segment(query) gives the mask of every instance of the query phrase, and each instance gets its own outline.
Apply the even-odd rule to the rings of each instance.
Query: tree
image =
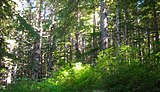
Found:
[[[120,46],[121,44],[121,40],[120,42],[121,38],[120,25],[120,18],[119,13],[120,15],[119,6],[119,0],[117,0],[116,3],[116,22],[117,34],[118,34],[117,37],[117,45]]]
[[[107,9],[105,7],[106,1],[104,0],[102,1],[101,2],[101,22],[100,26],[101,30],[101,50],[105,50],[107,47],[108,49],[109,43],[108,39],[109,41],[108,29],[108,24],[107,13]]]
[[[2,0],[0,3],[0,60],[2,62],[9,62],[12,66],[12,70],[16,69],[16,72],[6,71],[11,66],[7,66],[7,68],[3,67],[0,69],[7,72],[8,79],[28,78],[32,78],[36,80],[44,78],[51,77],[52,73],[58,70],[62,67],[73,67],[75,62],[80,62],[84,64],[96,65],[95,64],[99,51],[106,52],[112,50],[108,55],[113,56],[113,60],[121,61],[126,60],[127,64],[132,61],[139,61],[147,63],[154,60],[157,63],[159,59],[158,55],[159,51],[159,9],[159,0],[131,0],[127,1],[119,0],[25,0],[20,0],[22,10],[16,10],[17,6],[15,3],[10,0]],[[109,57],[104,59],[108,59]]]

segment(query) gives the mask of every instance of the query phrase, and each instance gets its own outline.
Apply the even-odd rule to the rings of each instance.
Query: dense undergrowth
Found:
[[[147,60],[143,59],[142,61],[136,58],[133,57],[137,55],[136,52],[137,52],[136,48],[132,48],[127,46],[124,46],[116,50],[112,49],[113,48],[108,49],[104,52],[101,52],[99,55],[95,66],[92,66],[88,64],[83,64],[79,62],[77,63],[72,64],[72,67],[67,66],[62,68],[56,72],[54,72],[52,77],[43,81],[39,82],[34,81],[30,79],[21,81],[10,85],[4,90],[0,91],[7,92],[160,92],[160,71],[159,54],[154,54],[149,58]]]

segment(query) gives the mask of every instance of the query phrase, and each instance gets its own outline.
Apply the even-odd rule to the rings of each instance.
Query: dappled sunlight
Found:
[[[77,62],[76,64],[75,62],[75,65],[73,69],[76,71],[79,70],[83,69],[82,63],[81,62]]]
[[[7,46],[9,48],[9,52],[12,52],[15,47],[18,47],[18,42],[17,44],[16,40],[12,39],[9,39],[5,41],[8,43]]]
[[[160,0],[0,0],[0,92],[160,92],[160,51],[160,38],[159,34],[160,30],[159,28],[160,20],[159,11],[160,13]]]

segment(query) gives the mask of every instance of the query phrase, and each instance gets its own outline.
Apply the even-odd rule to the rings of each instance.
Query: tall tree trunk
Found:
[[[39,61],[40,57],[39,47],[39,43],[35,42],[34,43],[34,47],[33,51],[34,49],[33,60],[32,73],[32,78],[34,79],[38,79],[38,76],[39,72],[38,74],[39,68],[39,63],[40,59]]]
[[[52,26],[50,30],[49,43],[49,49],[50,47],[49,54],[49,64],[48,68],[49,76],[50,78],[50,73],[52,69],[53,71],[53,64],[54,66],[53,57],[53,53],[52,55],[53,52],[56,48],[56,43],[55,45],[56,41],[56,37],[52,35],[55,35],[53,33],[55,28],[54,24],[55,20],[54,21],[55,15],[54,14],[55,10],[55,6],[51,7],[54,9],[51,9],[52,17]]]
[[[160,50],[158,42],[159,41],[159,37],[158,26],[157,20],[156,7],[156,0],[153,0],[153,12],[154,16],[153,14],[154,18],[154,25],[155,35],[156,45],[155,49],[156,47],[155,52],[156,52],[160,51],[159,48]]]
[[[42,54],[42,49],[43,37],[42,39],[43,33],[42,23],[41,12],[42,4],[42,0],[40,0],[39,15],[38,13],[39,17],[38,22],[39,23],[38,27],[40,32],[40,40],[39,47],[40,57],[39,61],[40,59],[39,64],[40,62],[40,67],[39,74],[40,72],[39,77],[40,79],[42,76],[42,64],[43,63],[42,60],[43,62],[42,57],[43,52]]]
[[[66,57],[66,38],[67,37],[63,36],[63,49],[64,49],[63,53],[64,57],[63,55],[64,59],[65,65],[67,63],[66,60],[67,62]]]
[[[150,58],[150,44],[151,46],[150,37],[150,29],[147,29],[147,35],[148,45],[147,43],[148,47],[148,55]],[[149,23],[149,22],[148,21],[148,23]]]
[[[80,58],[80,54],[81,54],[80,50],[79,37],[80,33],[79,32],[75,32],[77,33],[74,35],[76,35],[76,39],[75,46],[76,53],[75,56],[76,54],[76,59],[79,59]]]
[[[128,9],[126,9],[125,14],[126,21],[125,30],[125,40],[124,38],[125,41],[125,45],[128,45],[128,26],[129,20]]]
[[[93,31],[92,44],[92,49],[95,49],[97,47],[96,42],[96,35],[95,37],[96,29],[96,12],[94,7],[93,14]],[[95,62],[95,58],[97,57],[97,51],[93,52],[91,59],[92,57],[92,64],[96,63]]]
[[[85,35],[82,35],[82,49],[81,47],[82,51],[82,60],[85,61],[85,54],[84,56],[85,50]]]
[[[32,78],[35,79],[39,79],[37,78],[41,75],[38,75],[42,72],[41,71],[40,67],[41,69],[40,64],[42,63],[41,54],[42,40],[42,34],[43,32],[42,27],[41,14],[42,0],[38,1],[40,0],[37,0],[37,5],[36,3],[37,9],[36,14],[37,16],[36,17],[37,21],[36,22],[37,31],[40,35],[40,39],[39,42],[35,42],[35,46],[34,44],[35,48],[34,46],[35,50],[34,48],[35,52],[35,55],[33,56],[34,58],[33,57],[34,62],[33,60],[34,64],[33,69],[33,73]]]
[[[4,40],[1,36],[0,38],[0,63],[1,65],[1,60],[3,55],[2,52],[3,54],[2,49],[2,44],[4,41]]]
[[[7,74],[8,72],[6,80],[8,86],[8,84],[11,84],[12,80],[12,64],[10,64],[8,68],[8,70]]]
[[[138,6],[137,11],[137,24],[138,38],[138,42],[137,40],[138,44],[138,49],[139,47],[138,52],[139,57],[138,55],[139,62],[140,61],[142,61],[142,56],[141,52],[142,54],[141,47],[141,35],[140,22],[140,17],[139,19],[140,10]]]
[[[73,46],[72,48],[73,44],[73,38],[71,38],[71,42],[70,51],[70,61],[72,61],[73,57],[72,50]],[[70,64],[71,66],[71,63]]]
[[[121,44],[121,40],[120,42],[121,38],[120,25],[120,18],[119,20],[120,15],[118,14],[120,14],[119,7],[119,0],[117,0],[116,3],[116,26],[118,35],[117,38],[117,43],[119,47]]]
[[[81,35],[79,31],[81,30],[79,30],[80,24],[80,17],[81,17],[79,9],[79,1],[76,3],[78,4],[77,7],[77,32],[75,33],[76,39],[75,47],[76,51],[76,59],[80,59],[80,53],[81,55],[80,46],[80,37],[81,39],[80,35]]]
[[[94,35],[96,30],[96,23],[95,12],[95,8],[93,11],[93,39],[92,37],[93,41],[92,43],[93,47],[95,47],[95,43],[96,41],[95,40],[96,36]]]
[[[102,1],[101,2],[101,11],[100,9],[101,13],[101,21],[100,25],[101,31],[101,50],[106,50],[104,49],[108,48],[109,44],[108,39],[109,39],[108,30],[108,24],[107,13],[107,9],[105,8],[105,4],[106,4],[105,0],[104,0]]]
[[[139,56],[138,57],[141,62],[142,60],[141,55],[142,57],[141,52],[141,30],[138,28],[140,27],[139,23],[140,19],[138,17],[137,21],[138,27],[137,26],[138,31],[137,29],[138,33],[138,46],[139,50],[138,48],[139,51],[138,52]]]
[[[53,53],[52,55],[53,51],[53,35],[52,37],[54,29],[54,25],[53,24],[50,30],[49,43],[49,63],[48,70],[49,74],[48,77],[50,77],[50,73],[53,67]]]
[[[71,35],[70,34],[69,41],[70,43],[69,48],[69,61],[73,61],[72,60],[72,55],[73,57],[72,53],[72,50],[73,46],[72,48],[73,44],[73,39]],[[68,63],[71,64],[70,62]]]

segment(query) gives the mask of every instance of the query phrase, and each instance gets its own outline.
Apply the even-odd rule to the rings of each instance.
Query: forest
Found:
[[[160,92],[160,34],[160,0],[0,0],[0,92]]]

